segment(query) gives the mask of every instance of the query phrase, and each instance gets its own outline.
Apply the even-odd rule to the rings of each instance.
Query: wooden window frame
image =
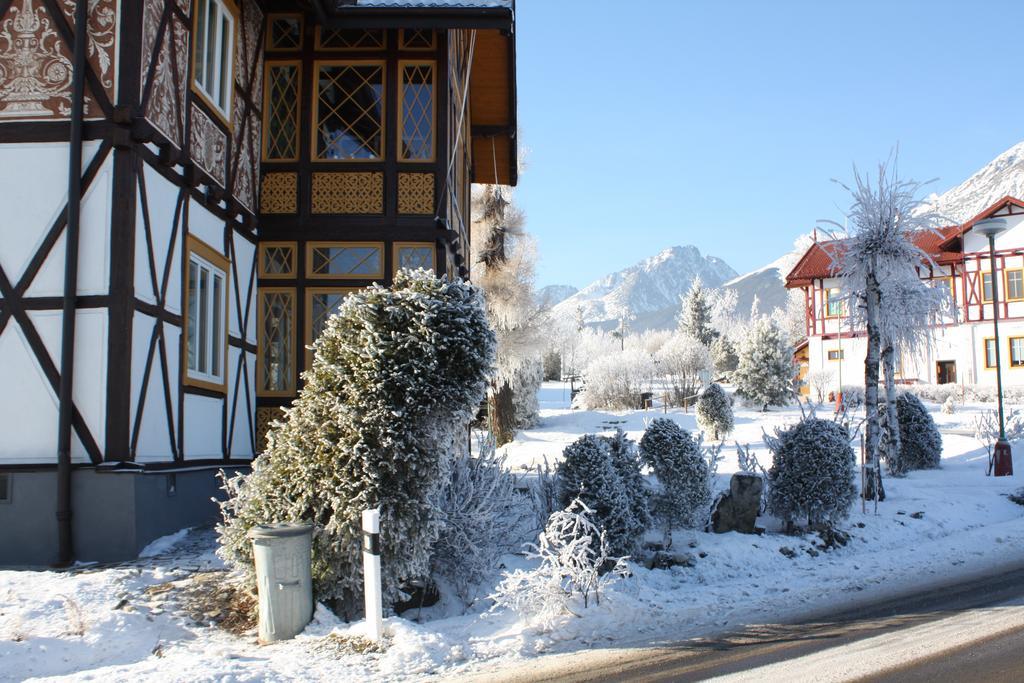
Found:
[[[983,367],[986,369],[996,369],[995,358],[993,358],[993,364],[989,365],[988,350],[988,345],[991,341],[993,345],[993,357],[995,354],[995,343],[996,341],[994,337],[985,337],[983,340]]]
[[[297,276],[297,258],[298,244],[294,241],[260,241],[258,251],[258,277],[261,279],[295,279]],[[264,268],[264,250],[268,247],[278,248],[282,247],[291,248],[290,268],[288,272],[283,274],[277,273],[267,273]]]
[[[392,243],[392,267],[391,272],[393,277],[399,272],[399,251],[403,248],[421,248],[430,247],[432,254],[432,264],[431,272],[437,275],[437,250],[436,243],[430,242],[401,241]]]
[[[317,25],[315,30],[314,43],[314,48],[316,51],[331,52],[374,52],[387,50],[388,40],[388,31],[385,29],[355,29],[353,30],[376,31],[381,31],[383,41],[381,46],[374,46],[364,47],[360,46],[354,47],[332,47],[324,46],[322,40],[322,27]]]
[[[437,50],[437,31],[430,29],[421,29],[429,32],[431,36],[431,42],[429,46],[423,47],[411,47],[407,45],[405,37],[407,31],[411,32],[416,29],[399,29],[398,48],[401,51],[424,52]]]
[[[993,301],[993,295],[986,298],[984,285],[985,283],[985,276],[988,275],[992,282],[992,286],[994,287],[995,281],[991,274],[991,271],[979,271],[979,279],[980,297],[983,304],[992,303]]]
[[[183,266],[182,301],[182,314],[180,368],[183,385],[205,389],[223,394],[227,394],[229,352],[230,342],[230,312],[229,308],[231,284],[230,279],[230,260],[207,244],[193,235],[189,235],[186,242],[187,252]],[[224,284],[223,325],[222,329],[223,339],[222,377],[220,383],[189,375],[188,363],[189,288],[188,283],[188,270],[193,254],[221,271],[224,276]]]
[[[843,349],[827,349],[826,352],[826,359],[831,362],[840,362],[844,360],[845,352]],[[831,357],[834,352],[838,356],[834,358]]]
[[[197,70],[196,65],[198,42],[195,38],[198,34],[199,14],[199,2],[195,0],[194,5],[192,31],[190,86],[191,91],[201,100],[226,127],[229,131],[233,131],[232,112],[234,97],[236,70],[238,66],[235,59],[240,37],[240,29],[239,22],[240,14],[238,6],[235,0],[205,0],[205,2],[215,2],[223,6],[231,16],[232,24],[232,43],[229,51],[230,67],[228,75],[228,95],[225,109],[221,109],[211,98],[198,83],[196,79]]]
[[[292,60],[266,60],[264,64],[263,83],[263,99],[261,157],[262,161],[272,163],[300,162],[301,150],[301,139],[303,119],[302,100],[303,76],[302,59]],[[271,109],[270,105],[271,89],[269,85],[270,69],[275,66],[295,66],[297,70],[296,76],[298,85],[297,92],[295,144],[295,154],[291,157],[279,157],[269,158],[267,148],[270,140],[269,129],[269,124]]]
[[[388,114],[387,96],[388,88],[388,59],[318,59],[313,61],[312,84],[312,123],[310,139],[310,159],[313,163],[322,164],[381,164],[387,160]],[[317,150],[317,144],[319,137],[319,116],[320,106],[319,75],[320,69],[325,66],[379,66],[381,70],[381,84],[382,88],[381,109],[381,148],[379,157],[362,159],[337,159],[319,158]]]
[[[349,294],[361,291],[363,287],[342,286],[340,287],[306,287],[304,293],[305,312],[303,330],[303,347],[305,351],[305,370],[312,368],[313,352],[310,348],[315,340],[312,337],[313,297],[320,294]]]
[[[835,314],[830,314],[830,306],[831,292],[835,291],[837,295],[841,293],[841,289],[837,287],[831,288],[824,288],[824,317],[827,319],[835,319],[844,317],[845,311],[845,302],[841,299],[837,302],[839,306],[839,313]]]
[[[1009,355],[1008,356],[1009,361],[1008,366],[1012,369],[1019,369],[1024,368],[1024,336],[1014,336],[1007,339]],[[1022,344],[1022,351],[1019,363],[1015,363],[1013,352],[1013,341],[1020,341]]]
[[[385,242],[379,242],[317,241],[306,242],[305,275],[307,279],[314,280],[378,280],[384,278],[386,269],[385,256]],[[380,270],[373,274],[322,274],[314,273],[312,269],[314,249],[325,247],[341,247],[350,248],[371,247],[379,249],[380,259]]]
[[[284,397],[295,396],[297,389],[297,353],[296,338],[298,333],[297,316],[297,287],[273,287],[259,287],[257,293],[257,333],[256,395],[262,397]],[[291,294],[291,315],[292,325],[291,334],[292,338],[290,363],[292,370],[288,388],[283,390],[268,390],[263,387],[263,371],[264,367],[263,344],[264,315],[263,294]]]
[[[1024,269],[1020,268],[1003,269],[1004,296],[1003,300],[1007,302],[1021,301],[1024,300]],[[1010,273],[1020,273],[1022,278],[1021,287],[1022,292],[1020,296],[1014,297],[1010,297],[1009,278]]]
[[[405,164],[431,164],[437,161],[437,122],[438,118],[437,109],[438,81],[437,77],[438,67],[436,60],[398,59],[397,76],[398,85],[396,102],[398,118],[396,135],[397,155],[397,162]],[[431,86],[432,90],[431,111],[431,156],[427,158],[404,158],[403,153],[405,108],[404,103],[405,79],[405,66],[429,66],[431,71]]]
[[[304,20],[304,15],[301,13],[276,12],[274,13],[268,13],[266,19],[266,34],[264,48],[265,52],[293,52],[302,51],[305,37],[304,32],[305,27]],[[296,47],[290,47],[284,48],[271,46],[271,41],[272,33],[271,29],[273,22],[277,19],[286,19],[289,18],[294,18],[298,19],[299,25],[299,45]]]

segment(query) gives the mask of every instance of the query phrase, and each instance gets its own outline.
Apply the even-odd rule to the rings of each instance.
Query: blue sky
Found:
[[[807,2],[792,0],[517,0],[519,118],[526,165],[516,195],[539,246],[538,285],[571,284],[579,287],[673,245],[691,244],[745,272],[776,259],[821,218],[840,219],[847,201],[830,178],[850,179],[852,164],[870,170],[899,143],[901,176],[918,180],[939,179],[932,187],[940,192],[953,186],[1024,137],[1024,61],[1015,32],[1024,17],[1022,2],[921,0],[854,0]]]

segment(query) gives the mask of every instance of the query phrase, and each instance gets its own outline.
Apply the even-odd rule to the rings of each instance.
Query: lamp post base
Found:
[[[993,451],[993,472],[994,476],[1012,476],[1013,472],[1012,453],[1010,444],[1004,440],[999,440],[995,445]]]

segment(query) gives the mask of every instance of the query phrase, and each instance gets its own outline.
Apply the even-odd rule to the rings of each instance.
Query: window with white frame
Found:
[[[226,348],[226,331],[227,277],[224,269],[198,253],[192,251],[189,255],[187,282],[187,301],[186,337],[187,349],[187,377],[191,380],[219,386],[224,384],[224,364]]]
[[[1009,339],[1010,357],[1010,366],[1015,367],[1020,367],[1024,366],[1024,337],[1012,337]]]
[[[195,85],[209,103],[227,118],[230,114],[233,69],[235,30],[237,15],[233,4],[228,0],[197,0],[195,12],[194,49],[193,69]]]

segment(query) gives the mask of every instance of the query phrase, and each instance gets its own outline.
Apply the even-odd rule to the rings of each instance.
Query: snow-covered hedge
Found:
[[[914,384],[906,386],[905,390],[928,402],[943,404],[950,398],[957,402],[970,402],[993,403],[997,400],[996,386],[979,385],[943,384],[939,385],[927,384]],[[1003,392],[1004,402],[1011,404],[1024,404],[1024,386],[1004,386]]]
[[[343,612],[353,615],[360,610],[362,591],[362,510],[380,507],[383,584],[386,605],[402,598],[401,582],[429,576],[431,551],[444,523],[435,501],[448,475],[453,454],[465,448],[465,429],[480,404],[494,361],[495,339],[487,321],[478,289],[468,284],[448,281],[421,270],[399,272],[391,288],[374,286],[348,296],[314,345],[314,361],[298,399],[269,433],[267,450],[253,462],[252,473],[226,480],[227,499],[222,506],[224,521],[219,528],[222,556],[231,563],[249,569],[252,555],[246,532],[256,524],[299,521],[314,522],[313,573],[316,599],[334,601]]]
[[[562,507],[568,507],[577,497],[592,510],[595,524],[607,533],[608,543],[613,553],[626,555],[633,551],[644,529],[631,511],[631,502],[621,477],[614,464],[607,444],[603,438],[592,435],[584,435],[565,448],[557,470],[559,502]]]
[[[617,429],[612,437],[601,437],[608,449],[612,464],[621,479],[631,514],[631,524],[629,535],[634,541],[634,548],[630,551],[634,553],[641,541],[644,533],[652,523],[652,519],[649,508],[649,493],[641,471],[641,463],[636,443],[627,437],[621,429]]]
[[[716,440],[723,438],[733,430],[734,421],[731,400],[721,386],[716,383],[712,383],[701,392],[696,404],[696,416],[697,422],[701,429],[712,434],[712,438]]]
[[[445,577],[455,588],[461,598],[468,603],[474,598],[473,592],[486,577],[498,569],[501,556],[518,548],[533,520],[533,505],[527,495],[517,490],[515,476],[504,467],[505,457],[497,455],[493,438],[482,441],[477,458],[466,452],[458,454],[453,461],[451,472],[440,492],[438,500],[443,527],[432,549],[432,571]]]
[[[694,438],[671,419],[655,418],[648,426],[640,442],[639,450],[641,459],[652,469],[662,489],[655,500],[656,513],[669,537],[673,528],[701,528],[706,525],[710,512],[714,467],[705,454],[700,440]]]
[[[934,469],[940,466],[942,447],[942,438],[933,419],[925,407],[914,394],[904,393],[897,397],[896,404],[900,435],[900,472],[922,469]]]
[[[623,351],[612,351],[597,358],[588,363],[584,372],[585,385],[584,390],[576,399],[584,409],[634,409],[639,407],[640,393],[649,389],[654,369],[652,356],[640,349],[627,349]]]
[[[834,422],[813,417],[809,417],[786,429],[777,429],[774,437],[765,434],[766,443],[773,454],[773,462],[769,472],[769,490],[766,507],[772,515],[786,522],[799,523],[805,520],[811,525],[822,523],[833,523],[846,518],[856,495],[855,478],[855,454],[850,445],[850,436],[842,426]]]

